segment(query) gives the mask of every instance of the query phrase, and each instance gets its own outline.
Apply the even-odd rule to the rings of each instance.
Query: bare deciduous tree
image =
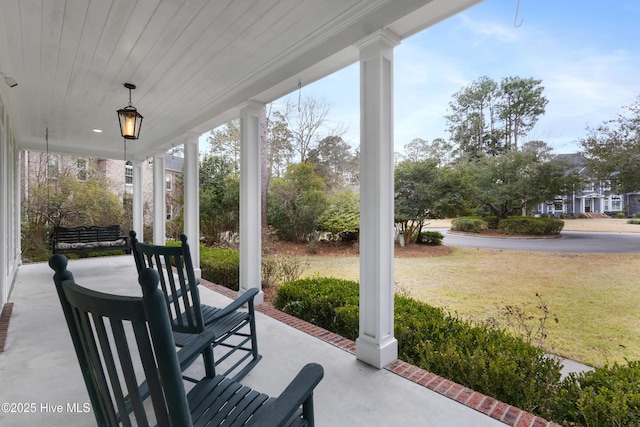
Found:
[[[323,98],[307,97],[303,97],[296,103],[290,100],[285,104],[285,110],[283,115],[293,138],[293,149],[300,157],[300,163],[305,163],[308,159],[309,153],[311,149],[316,148],[321,138],[327,136],[341,136],[344,132],[342,124],[338,123],[332,128],[327,118],[332,106]],[[319,132],[324,128],[325,132]]]

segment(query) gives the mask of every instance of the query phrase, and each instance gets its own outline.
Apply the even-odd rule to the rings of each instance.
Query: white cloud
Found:
[[[473,44],[479,44],[488,41],[494,41],[500,43],[515,43],[521,40],[523,33],[519,28],[501,23],[489,21],[485,19],[479,20],[471,18],[469,13],[464,13],[458,16],[460,23],[457,28],[457,31],[463,30],[474,36],[470,39]]]

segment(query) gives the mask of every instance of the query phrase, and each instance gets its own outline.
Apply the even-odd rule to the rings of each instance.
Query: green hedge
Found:
[[[557,361],[545,357],[543,351],[503,331],[461,320],[442,311],[407,297],[396,297],[395,331],[399,344],[400,358],[429,371],[450,379],[467,387],[528,411],[535,411],[541,407],[547,407],[560,378],[561,367]]]
[[[548,218],[522,217],[510,217],[499,222],[499,229],[506,233],[511,235],[515,234],[538,235],[555,235],[560,234],[564,226],[564,221],[558,219]]]
[[[615,364],[611,366],[605,366],[594,371],[577,374],[572,374],[566,378],[562,382],[551,410],[550,418],[564,420],[563,425],[568,426],[640,426],[640,361],[628,361],[626,365]]]
[[[452,224],[451,229],[455,231],[479,233],[488,228],[488,223],[479,217],[460,217],[452,220]]]
[[[203,279],[229,288],[237,291],[239,288],[239,271],[240,259],[238,250],[214,248],[200,245],[200,263]]]
[[[544,357],[542,350],[531,346],[504,332],[484,326],[477,326],[448,315],[442,310],[405,296],[395,296],[395,336],[399,344],[399,358],[476,390],[526,410],[533,410],[538,406],[546,403],[550,391],[560,378],[560,366],[555,360]],[[281,310],[353,340],[358,337],[358,302],[359,286],[357,282],[328,278],[314,278],[290,282],[278,288],[278,294],[273,306]]]
[[[226,249],[216,248],[200,244],[200,265],[203,279],[226,287],[236,291],[239,291],[239,251],[230,249]],[[181,246],[181,241],[167,240],[166,246]]]
[[[359,287],[357,282],[331,278],[306,278],[284,284],[277,289],[277,296],[273,303],[274,307],[301,319],[337,333],[355,341],[358,335],[358,321]]]
[[[395,295],[395,336],[398,341],[400,359],[517,407],[568,426],[609,426],[613,425],[640,426],[640,362],[630,362],[625,366],[614,365],[560,380],[560,364],[554,359],[545,356],[543,351],[501,330],[461,320],[437,308],[408,297]],[[315,278],[288,282],[279,288],[274,307],[353,340],[358,337],[359,313],[358,301],[359,287],[357,282],[328,278]]]
[[[498,229],[500,220],[497,216],[486,216],[482,219],[486,222],[489,229]]]
[[[416,243],[434,246],[441,245],[444,238],[444,236],[442,233],[435,231],[428,231],[424,232],[420,232],[416,239]]]

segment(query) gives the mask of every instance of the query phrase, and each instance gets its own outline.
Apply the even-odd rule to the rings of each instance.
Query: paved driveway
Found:
[[[438,229],[445,237],[442,244],[453,247],[465,247],[533,251],[556,252],[587,253],[640,253],[640,233],[615,233],[563,231],[560,238],[544,238],[540,239],[520,238],[502,238],[475,236],[466,234],[453,233],[446,229]]]

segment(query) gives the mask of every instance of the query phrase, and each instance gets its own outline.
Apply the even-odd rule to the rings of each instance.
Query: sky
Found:
[[[540,79],[548,102],[545,113],[524,140],[542,140],[551,146],[556,154],[580,151],[579,140],[587,135],[587,127],[593,127],[624,112],[622,107],[637,101],[640,93],[640,0],[520,0],[519,9],[517,0],[487,0],[405,40],[394,49],[394,135],[395,151],[402,153],[405,145],[417,137],[431,142],[435,138],[449,138],[444,117],[453,94],[483,75],[498,82],[506,76]],[[295,103],[300,95],[324,98],[331,106],[329,121],[345,124],[348,128],[343,138],[353,146],[359,145],[359,64],[355,64],[289,95]]]

